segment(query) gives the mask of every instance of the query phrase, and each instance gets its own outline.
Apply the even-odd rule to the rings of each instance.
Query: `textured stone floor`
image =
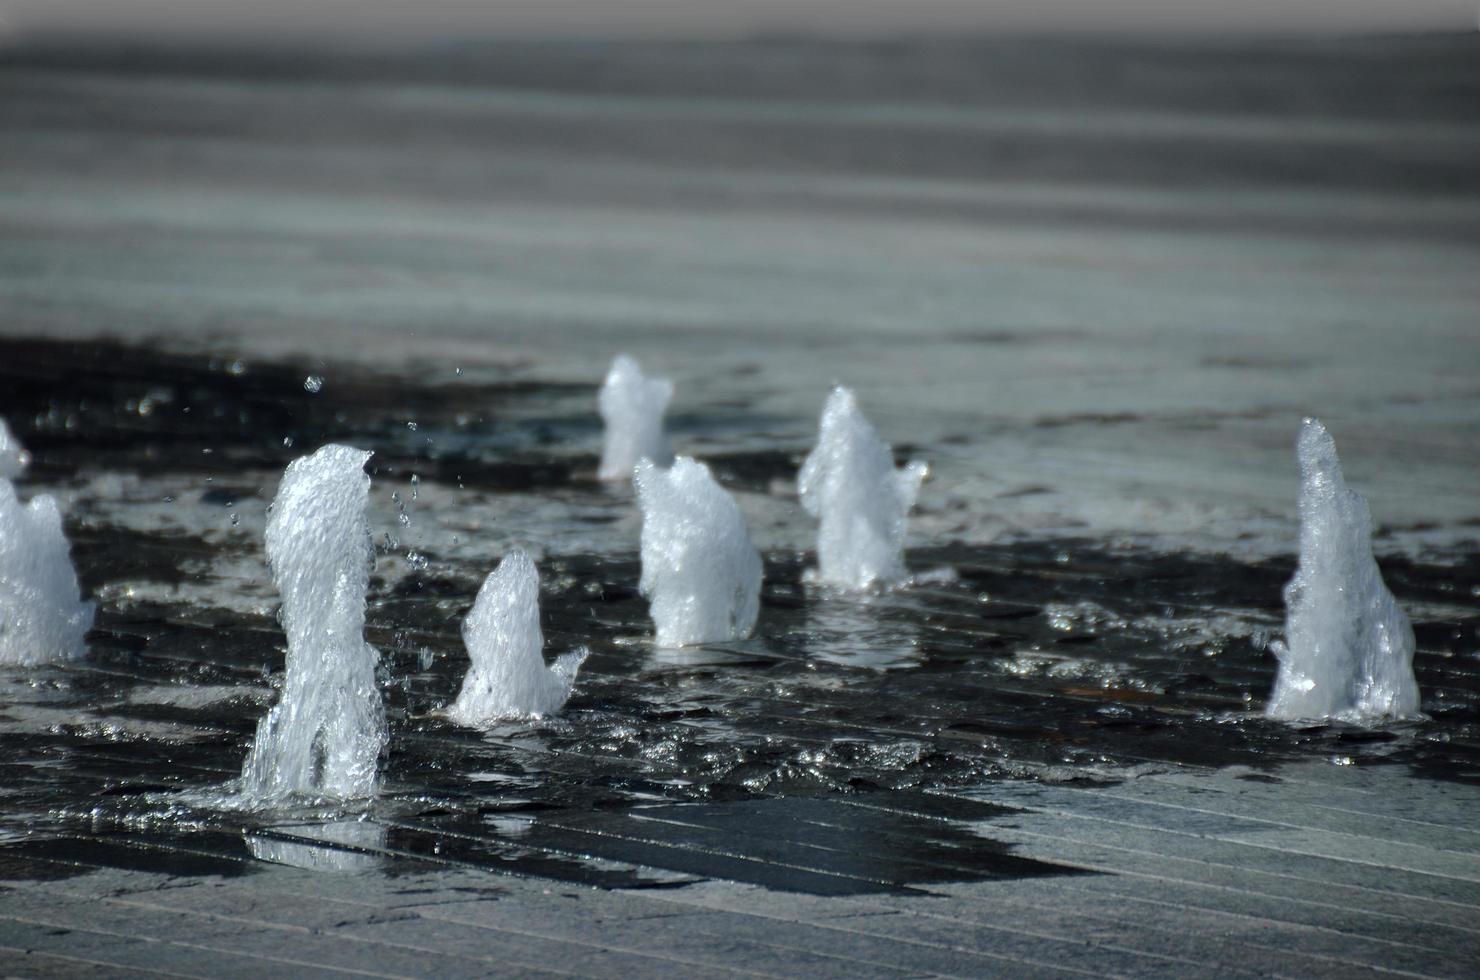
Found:
[[[954,819],[955,827],[1015,842],[1019,855],[1086,869],[1069,875],[922,885],[900,892],[818,896],[714,880],[607,890],[425,862],[398,870],[396,856],[366,848],[303,870],[245,862],[219,875],[170,876],[140,852],[136,871],[97,867],[65,856],[8,861],[0,905],[0,970],[26,976],[159,974],[197,977],[274,975],[463,976],[990,976],[1474,976],[1480,920],[1480,837],[1473,824],[1473,788],[1408,779],[1394,768],[1361,769],[1314,762],[1267,773],[1186,768],[1093,788],[998,784],[896,804],[932,821],[966,801],[1002,807],[990,819]],[[807,840],[792,824],[770,823],[764,830],[778,841]],[[825,850],[796,860],[826,874]],[[857,846],[836,826],[834,847]]]

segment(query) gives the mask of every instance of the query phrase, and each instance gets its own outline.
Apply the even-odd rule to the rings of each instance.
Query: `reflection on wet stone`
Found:
[[[808,611],[805,639],[810,656],[817,660],[839,665],[886,670],[907,668],[915,665],[921,656],[918,626],[907,618],[890,616],[887,608],[876,609],[868,597],[825,594],[818,597]]]
[[[251,854],[259,860],[312,870],[347,871],[361,872],[378,870],[383,866],[387,832],[385,827],[362,821],[342,820],[317,824],[273,826],[245,835]]]

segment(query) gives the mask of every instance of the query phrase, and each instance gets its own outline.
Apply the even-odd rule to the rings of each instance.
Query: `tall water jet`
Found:
[[[1278,676],[1266,711],[1269,717],[1283,720],[1330,719],[1363,722],[1421,716],[1419,692],[1412,666],[1415,642],[1411,624],[1385,585],[1371,551],[1372,520],[1366,500],[1346,485],[1333,439],[1318,420],[1306,418],[1296,447],[1302,476],[1299,504],[1301,523],[1299,566],[1284,592],[1286,607],[1286,641],[1271,646],[1279,660]]]
[[[386,721],[375,674],[379,653],[364,641],[365,599],[373,553],[366,512],[370,480],[362,468],[371,453],[332,443],[288,465],[271,508],[265,538],[273,579],[283,600],[280,617],[288,638],[285,678],[279,701],[261,721],[239,784],[244,797],[254,804],[269,804],[296,798],[356,799],[374,794],[378,761],[387,739]]]
[[[476,727],[502,719],[545,716],[559,711],[568,699],[579,667],[588,653],[583,649],[560,656],[554,665],[547,667],[542,656],[543,638],[539,618],[538,573],[534,562],[523,550],[515,549],[487,576],[461,629],[472,663],[457,699],[446,714],[459,724]]]
[[[57,504],[50,495],[39,495],[22,505],[9,478],[21,473],[29,457],[0,419],[0,665],[23,666],[74,659],[85,653],[84,638],[94,619],[94,603],[83,601]]]
[[[808,513],[819,519],[817,581],[853,590],[900,581],[908,576],[902,558],[908,515],[929,468],[918,460],[896,471],[891,448],[879,436],[858,407],[853,391],[839,385],[833,389],[822,412],[817,443],[799,471],[798,486],[802,504]]]
[[[673,453],[664,429],[663,418],[673,394],[673,383],[668,379],[644,377],[636,360],[626,355],[619,355],[613,361],[598,396],[598,408],[605,425],[603,453],[597,472],[599,480],[624,481],[630,479],[639,460],[646,458],[661,466],[667,467],[673,460]]]
[[[705,465],[687,457],[680,457],[665,471],[644,458],[636,467],[635,482],[643,516],[640,590],[649,600],[658,646],[672,647],[747,638],[752,632],[758,615],[762,564],[735,499],[716,483]]]

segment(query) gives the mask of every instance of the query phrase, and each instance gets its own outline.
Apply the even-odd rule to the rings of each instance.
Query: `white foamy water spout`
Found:
[[[373,556],[366,511],[370,481],[362,467],[371,454],[344,445],[329,445],[287,466],[266,526],[266,550],[282,603],[280,617],[288,638],[285,677],[279,701],[261,722],[242,774],[241,793],[253,803],[274,803],[294,798],[353,799],[374,795],[379,760],[388,735],[375,672],[379,653],[364,641],[365,597]]]
[[[540,627],[538,572],[532,559],[523,550],[512,550],[486,578],[461,629],[472,664],[456,700],[446,713],[456,722],[473,728],[502,719],[545,716],[560,711],[569,697],[579,667],[587,655],[585,649],[560,656],[553,666],[546,666],[542,653],[544,638]]]
[[[28,456],[0,419],[0,517],[0,665],[27,666],[78,658],[85,653],[84,638],[94,618],[94,603],[81,601],[80,591],[57,504],[50,495],[39,495],[23,505],[8,477],[20,474],[27,462]]]
[[[674,456],[664,429],[663,418],[673,394],[673,383],[667,379],[644,377],[636,360],[626,355],[619,355],[613,361],[598,396],[598,408],[605,425],[603,453],[598,469],[598,479],[621,482],[630,479],[637,462],[645,457],[660,466],[669,466]]]
[[[635,481],[643,516],[640,590],[649,600],[658,646],[673,647],[739,639],[750,636],[758,615],[762,565],[741,512],[732,497],[714,481],[706,465],[681,456],[665,471],[644,458],[636,468]]]
[[[0,479],[13,479],[19,476],[29,463],[29,455],[10,431],[4,419],[0,417]]]
[[[1277,679],[1266,711],[1269,717],[1286,720],[1335,719],[1360,722],[1419,717],[1419,692],[1412,667],[1415,642],[1410,623],[1385,585],[1371,551],[1372,522],[1366,499],[1346,486],[1333,439],[1318,420],[1306,418],[1297,444],[1302,480],[1299,503],[1301,522],[1300,551],[1298,571],[1285,589],[1286,641],[1272,646],[1280,662]]]
[[[913,462],[896,471],[891,450],[858,408],[853,391],[841,386],[834,388],[822,412],[817,443],[799,471],[798,487],[803,507],[820,522],[817,545],[818,563],[814,579],[823,583],[854,590],[901,581],[908,576],[902,558],[908,513],[913,506],[921,483],[928,471],[924,462]]]

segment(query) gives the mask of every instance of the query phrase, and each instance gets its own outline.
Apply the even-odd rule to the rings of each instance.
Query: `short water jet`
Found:
[[[379,758],[387,740],[386,721],[375,674],[379,653],[363,639],[366,588],[374,555],[366,513],[370,481],[363,468],[371,453],[332,443],[288,465],[272,505],[266,529],[266,551],[282,602],[280,618],[288,637],[285,677],[279,701],[261,721],[240,781],[241,795],[256,806],[298,798],[346,800],[370,797],[375,791]]]
[[[83,601],[56,500],[49,495],[38,495],[23,505],[9,479],[23,471],[30,457],[0,419],[0,665],[25,666],[75,659],[85,654],[84,638],[94,619],[94,603]]]
[[[763,567],[735,499],[715,482],[706,466],[688,457],[679,457],[667,471],[644,459],[636,468],[635,481],[643,516],[640,590],[649,600],[658,646],[672,647],[747,638],[753,631],[758,614]]]
[[[598,408],[605,425],[603,452],[597,473],[599,479],[607,481],[625,481],[632,478],[633,470],[639,460],[646,458],[661,466],[669,466],[673,459],[673,451],[664,430],[663,418],[673,394],[673,383],[667,379],[645,377],[635,359],[620,354],[613,361],[598,396]]]
[[[908,577],[902,556],[908,517],[928,468],[917,460],[896,471],[891,450],[862,413],[851,390],[840,386],[834,388],[822,412],[817,443],[799,471],[798,488],[803,507],[820,522],[817,544],[818,566],[813,576],[817,582],[859,591],[875,584],[894,584]]]
[[[1302,478],[1299,505],[1301,524],[1299,567],[1284,591],[1287,614],[1285,643],[1271,645],[1279,661],[1279,671],[1266,712],[1269,717],[1284,720],[1332,719],[1361,722],[1420,717],[1420,699],[1412,664],[1415,642],[1410,622],[1386,587],[1371,551],[1372,520],[1366,500],[1346,485],[1333,439],[1318,420],[1305,419],[1297,446]]]
[[[452,720],[469,727],[480,727],[497,720],[545,716],[559,711],[569,698],[578,669],[589,652],[583,649],[560,656],[554,665],[547,667],[542,656],[543,636],[539,619],[538,571],[532,559],[523,550],[515,549],[487,576],[461,629],[472,663],[457,699],[446,713]]]

